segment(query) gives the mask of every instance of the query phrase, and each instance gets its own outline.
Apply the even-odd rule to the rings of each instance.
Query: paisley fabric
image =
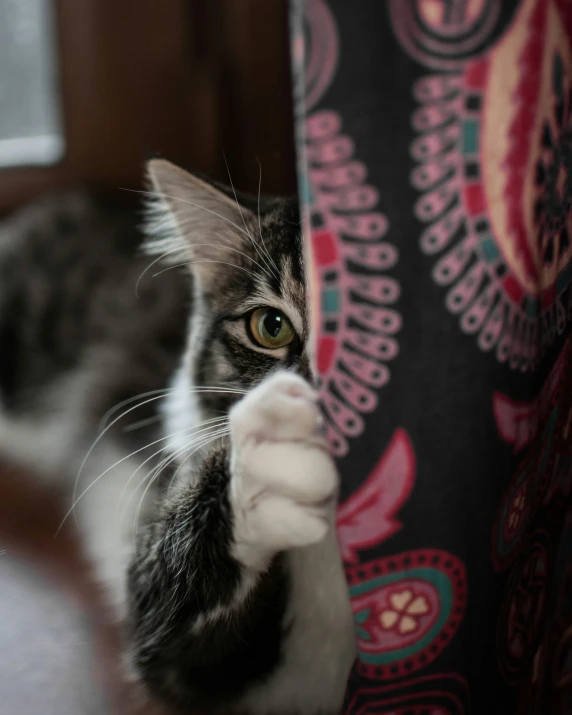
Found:
[[[572,2],[565,0],[291,0],[300,187],[311,272],[311,309],[315,332],[315,353],[330,446],[342,474],[338,532],[355,620],[358,657],[348,684],[344,712],[367,715],[572,714]]]

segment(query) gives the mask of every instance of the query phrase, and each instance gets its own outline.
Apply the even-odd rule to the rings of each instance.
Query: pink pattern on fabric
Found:
[[[409,680],[404,683],[393,685],[363,687],[349,697],[344,711],[353,715],[462,715],[469,712],[469,694],[466,680],[457,674],[440,673]]]
[[[414,207],[418,219],[427,225],[420,238],[421,251],[437,258],[432,273],[435,283],[447,289],[445,303],[448,310],[459,317],[461,332],[476,336],[481,351],[495,351],[497,359],[522,372],[535,370],[544,354],[572,317],[572,256],[570,207],[572,200],[572,165],[568,150],[572,128],[572,10],[568,0],[528,0],[520,3],[510,28],[493,43],[492,35],[501,3],[477,1],[459,12],[428,0],[393,0],[390,5],[395,32],[407,51],[428,67],[447,70],[420,78],[413,89],[419,105],[411,120],[419,136],[412,142],[411,153],[418,165],[412,172],[411,183],[422,194]],[[511,63],[517,68],[513,74],[503,71]]]
[[[519,403],[512,400],[507,396],[499,392],[495,392],[493,396],[493,408],[495,419],[500,435],[504,441],[510,444],[514,444],[514,450],[516,454],[523,449],[535,435],[537,430],[538,418],[537,404],[533,402],[529,403]]]
[[[425,667],[439,655],[455,635],[463,619],[467,601],[467,580],[465,568],[460,560],[449,552],[436,549],[421,549],[401,553],[352,566],[346,567],[358,644],[357,672],[369,678],[388,680],[410,674]]]
[[[434,69],[451,71],[461,67],[466,56],[477,52],[484,42],[490,35],[499,18],[502,0],[470,0],[466,2],[449,2],[442,0],[388,0],[390,17],[397,37],[406,51],[419,62]]]
[[[349,452],[348,438],[358,437],[365,429],[364,414],[374,411],[378,404],[378,391],[391,379],[387,363],[398,354],[397,334],[401,327],[401,315],[392,307],[401,294],[398,282],[386,273],[398,262],[398,251],[384,239],[389,227],[386,216],[378,210],[379,192],[366,182],[367,170],[362,162],[354,158],[354,142],[342,131],[342,117],[336,112],[324,109],[315,112],[298,124],[300,166],[300,189],[305,224],[311,235],[314,278],[314,309],[317,297],[320,302],[318,334],[316,342],[316,362],[321,381],[321,394],[326,416],[327,438],[334,456],[341,457]],[[300,35],[294,42],[294,59],[298,66],[304,61],[304,107],[306,113],[321,100],[334,76],[339,54],[339,42],[335,20],[324,0],[309,0],[305,3],[303,41]],[[298,95],[302,87],[300,81],[297,86]]]
[[[361,640],[360,646],[363,651],[377,652],[381,650],[390,651],[407,647],[421,639],[434,625],[440,612],[439,601],[440,594],[433,584],[417,579],[403,578],[396,587],[380,589],[373,594],[354,599],[353,608],[357,611],[366,606],[371,610],[371,617],[361,625],[372,638],[368,641]]]
[[[572,344],[568,340],[536,398],[527,402],[517,402],[497,390],[493,395],[493,411],[499,433],[505,442],[513,444],[515,453],[519,452],[537,437],[540,422],[546,420],[550,411],[556,404],[562,385],[565,381],[567,367],[571,361]]]
[[[355,437],[363,432],[365,424],[360,414],[373,411],[377,405],[377,390],[389,381],[389,371],[385,363],[398,355],[398,345],[394,335],[401,328],[401,317],[391,306],[399,297],[399,285],[393,278],[382,274],[397,263],[397,251],[392,245],[381,241],[389,226],[384,215],[374,210],[379,199],[377,190],[364,183],[366,169],[362,163],[352,159],[353,142],[341,132],[341,119],[335,112],[321,111],[309,117],[306,126],[306,135],[310,185],[312,194],[311,212],[315,228],[312,232],[315,262],[322,294],[322,326],[317,343],[318,367],[322,381],[322,397],[328,420],[328,438],[335,456],[342,456],[348,452],[347,437]]]
[[[374,546],[386,540],[400,528],[400,523],[395,516],[409,496],[414,484],[416,467],[414,451],[407,433],[400,428],[395,433],[388,447],[367,479],[338,509],[337,525],[342,555],[346,562],[353,563],[358,561],[357,550]]]
[[[309,0],[305,5],[305,15],[307,23],[311,30],[304,38],[298,38],[304,43],[303,52],[306,56],[306,66],[304,80],[306,89],[305,106],[307,111],[316,104],[330,84],[336,70],[339,57],[337,30],[334,18],[323,0]]]

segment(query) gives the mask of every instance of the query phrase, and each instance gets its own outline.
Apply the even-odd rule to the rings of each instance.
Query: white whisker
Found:
[[[181,461],[179,465],[171,478],[169,485],[167,489],[168,494],[176,477],[180,470],[188,459],[196,452],[198,448],[199,448],[205,445],[201,444]],[[227,435],[225,434],[230,434],[230,430],[227,426],[214,435],[210,435],[211,438]]]
[[[164,394],[172,390],[172,388],[164,388],[162,389],[154,390],[143,393],[127,398],[108,409],[101,419],[97,430],[98,434],[103,428],[109,418],[118,410],[127,405],[139,399],[153,395]]]
[[[249,237],[248,232],[243,229],[231,220],[224,216],[208,208],[191,201],[174,196],[154,191],[129,189],[122,189],[130,192],[143,194],[157,197],[170,199],[190,205],[208,212],[225,221],[242,233]]]
[[[141,403],[130,408],[117,417],[102,431],[98,435],[82,461],[75,479],[72,495],[72,509],[66,513],[55,535],[57,535],[68,517],[73,512],[73,506],[76,502],[77,489],[82,472],[89,458],[98,444],[108,431],[121,419],[132,411],[152,402],[163,398],[163,393],[150,398]]]
[[[193,244],[193,247],[200,247],[204,246],[215,247],[234,252],[239,254],[252,262],[262,270],[266,275],[271,276],[267,268],[261,264],[253,257],[233,247],[222,244],[203,243]],[[138,289],[141,281],[148,271],[155,265],[161,261],[167,256],[174,253],[181,253],[180,249],[176,248],[165,252],[151,262],[143,271],[140,275],[136,283],[135,290],[135,295],[139,297]],[[207,261],[193,261],[190,257],[187,262],[174,265],[168,268],[181,267],[185,267],[192,264]],[[164,271],[152,275],[155,277]],[[228,264],[233,266],[239,268],[233,264]]]
[[[138,524],[141,510],[143,506],[146,495],[153,484],[160,475],[163,469],[172,461],[177,458],[174,456],[170,460],[154,473],[150,481],[146,487],[140,500],[135,519],[135,534],[138,534]],[[228,428],[224,428],[210,434],[206,437],[200,440],[198,444],[193,444],[186,447],[188,450],[191,446],[195,447],[191,453],[183,460],[183,464],[187,460],[197,451],[211,441],[222,436],[228,432]],[[169,490],[171,487],[173,478],[172,478],[169,486]],[[181,465],[179,465],[176,474]]]
[[[201,423],[195,427],[180,430],[169,435],[158,441],[163,441],[178,434],[189,432],[194,437],[209,430],[218,428],[220,424],[226,421],[227,417],[220,417],[211,419]],[[164,451],[164,446],[143,461],[134,471],[130,476],[119,495],[117,507],[117,513],[119,514],[120,507],[123,496],[129,485],[143,466]],[[147,472],[141,483],[144,483],[150,472]],[[159,467],[156,464],[151,471]],[[148,445],[149,447],[156,443],[153,443]],[[208,423],[210,427],[205,427]],[[203,429],[198,429],[198,427],[203,427]],[[190,444],[194,443],[191,440]]]
[[[249,238],[253,241],[252,236],[247,227],[242,210],[238,201],[235,189],[232,180],[228,163],[224,151],[222,153],[225,164],[229,178],[230,183],[234,196],[236,204],[244,226],[245,231]]]
[[[107,425],[98,435],[82,461],[75,479],[72,495],[72,503],[76,502],[77,489],[81,475],[89,458],[98,444],[105,435],[117,422],[128,414],[141,407],[164,397],[163,390],[161,394],[151,397],[143,402],[132,407],[122,413]],[[213,389],[209,388],[190,388],[190,392],[206,392],[208,393],[219,392],[223,394],[244,394],[244,391],[234,388],[217,388]],[[58,529],[58,533],[69,514],[68,512]],[[133,401],[130,397],[129,401]]]
[[[259,233],[260,239],[263,249],[269,260],[271,264],[275,269],[274,277],[279,280],[280,274],[278,267],[273,259],[266,246],[263,237],[262,233],[261,220],[260,207],[261,191],[262,169],[260,160],[257,157],[257,161],[259,166],[259,175],[258,198],[258,219]]]
[[[256,279],[259,277],[252,271],[237,265],[223,261],[213,260],[203,259],[205,260],[193,260],[182,263],[174,264],[163,269],[153,274],[153,278],[158,276],[167,271],[175,268],[186,267],[190,265],[199,264],[209,263],[214,264],[222,264],[242,271],[252,276]]]
[[[109,418],[113,414],[122,407],[144,397],[155,395],[162,392],[165,395],[170,392],[174,392],[174,388],[164,388],[143,393],[130,397],[118,403],[108,410],[101,419],[97,431],[99,433]],[[190,386],[186,389],[190,392],[217,392],[235,394],[246,394],[247,390],[237,385],[229,384],[228,385],[212,386]],[[128,413],[123,413],[123,417]],[[143,406],[143,403],[137,406]]]
[[[151,417],[144,419],[138,421],[124,427],[123,430],[124,433],[129,433],[160,421],[163,417],[162,415],[158,414]]]
[[[135,285],[135,296],[139,299],[139,287],[140,283],[143,278],[152,267],[161,261],[169,255],[176,253],[181,253],[181,248],[176,248],[165,252],[148,264],[145,268],[141,273],[138,278]]]
[[[242,210],[238,201],[237,195],[233,184],[227,160],[225,155],[223,151],[223,156],[229,179],[230,184],[232,189],[237,207],[244,225],[245,230],[247,234],[251,241],[254,248],[267,267],[272,271],[272,269],[264,255],[259,249],[257,243],[254,239],[252,235],[248,230],[244,216]]]
[[[122,463],[139,453],[182,432],[186,430],[180,430],[168,435],[160,438],[122,457],[109,467],[107,468],[94,479],[90,483],[73,502],[70,508],[64,516],[60,524],[56,533],[56,536],[71,513],[72,513],[79,502],[103,477]],[[214,418],[220,420],[224,418]]]

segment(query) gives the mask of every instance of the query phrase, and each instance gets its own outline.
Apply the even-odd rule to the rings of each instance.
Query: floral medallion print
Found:
[[[438,657],[454,635],[463,617],[466,603],[466,576],[463,564],[451,554],[437,550],[426,549],[408,552],[359,565],[347,570],[358,641],[358,671],[370,677],[378,679],[392,679],[415,672]]]
[[[359,552],[381,545],[401,528],[398,513],[413,489],[416,471],[415,455],[407,433],[402,430],[397,430],[372,472],[357,490],[338,507],[337,525],[342,555],[345,561],[358,644],[358,672],[369,678],[389,680],[415,672],[437,658],[453,636],[462,620],[465,610],[467,585],[464,566],[457,558],[443,551],[429,549],[402,553],[394,556],[359,563]]]
[[[522,371],[533,369],[557,336],[562,334],[570,316],[572,164],[571,131],[572,5],[566,0],[526,0],[521,3],[512,26],[486,55],[464,58],[461,43],[439,61],[457,72],[425,76],[417,82],[413,93],[421,106],[413,115],[413,126],[418,135],[411,147],[412,157],[419,164],[412,174],[412,183],[421,194],[414,210],[419,220],[427,225],[420,238],[421,251],[434,258],[433,280],[446,291],[445,306],[458,317],[462,332],[474,336],[483,351],[495,351],[498,360]],[[472,22],[475,32],[494,25],[497,3],[458,3],[469,8],[456,22],[444,12],[429,12],[431,7],[443,4],[426,1],[413,4],[426,10],[415,15],[444,34],[461,22]],[[399,36],[405,37],[407,13],[396,13],[394,21]],[[509,76],[500,69],[513,63],[519,69]]]

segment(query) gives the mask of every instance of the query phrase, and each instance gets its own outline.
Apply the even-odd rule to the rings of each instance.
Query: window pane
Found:
[[[64,138],[57,78],[55,14],[52,0],[1,0],[0,5],[0,167],[23,165],[45,165],[54,163],[61,159],[64,153]]]

